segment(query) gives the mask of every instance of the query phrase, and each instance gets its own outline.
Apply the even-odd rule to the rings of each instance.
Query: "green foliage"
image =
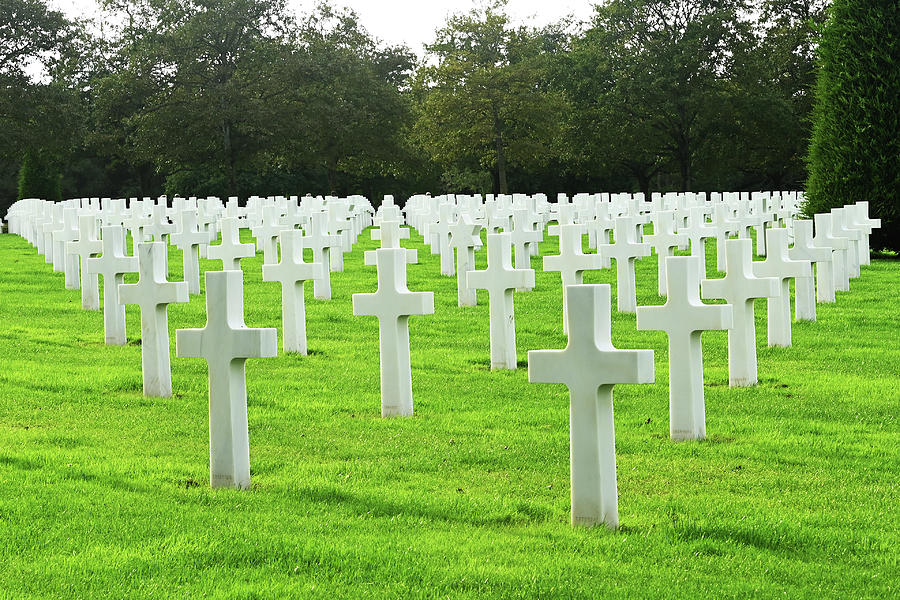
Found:
[[[806,212],[812,214],[857,201],[869,201],[871,216],[882,219],[882,229],[873,232],[872,247],[900,250],[900,97],[900,58],[897,41],[900,37],[900,3],[877,0],[835,0],[823,33],[820,50],[820,69],[816,89],[813,135],[809,150],[809,172]]]
[[[0,186],[0,215],[5,214],[7,207],[22,194],[54,199],[59,197],[58,171],[47,166],[58,160],[71,147],[74,111],[71,89],[51,79],[62,60],[68,56],[67,50],[76,31],[60,12],[49,9],[45,2],[38,0],[0,0],[0,160],[3,164],[0,173],[6,174],[21,169],[17,190],[11,189],[17,183],[15,178],[9,180],[11,185]],[[30,152],[30,157],[22,164],[23,156]]]
[[[58,168],[49,160],[45,154],[39,151],[28,151],[25,155],[19,173],[17,199],[30,198],[39,198],[54,202],[62,201],[61,180],[61,174]],[[0,210],[4,213],[7,207],[0,206]]]
[[[449,172],[484,170],[494,172],[494,193],[508,193],[507,171],[509,167],[533,171],[547,166],[561,133],[561,116],[567,109],[565,97],[547,86],[547,56],[541,47],[542,35],[526,28],[512,29],[503,10],[506,2],[493,2],[464,14],[452,15],[428,50],[437,63],[423,67],[418,76],[416,92],[420,99],[414,133],[418,143]]]
[[[894,504],[900,472],[897,407],[900,315],[888,290],[900,288],[900,261],[875,260],[835,303],[819,305],[817,323],[794,323],[792,348],[765,347],[765,300],[756,303],[760,384],[752,388],[728,388],[726,331],[703,334],[708,441],[669,442],[666,335],[636,330],[634,316],[612,311],[612,341],[620,347],[655,350],[656,384],[616,386],[614,411],[621,531],[575,529],[569,526],[569,395],[562,385],[529,384],[526,370],[490,372],[487,297],[476,307],[457,307],[455,278],[439,276],[439,262],[417,234],[402,244],[418,250],[419,264],[408,266],[409,289],[435,291],[435,314],[409,320],[415,417],[380,419],[378,321],[352,315],[351,294],[376,289],[375,268],[363,266],[363,252],[377,246],[366,233],[332,278],[333,300],[315,301],[307,284],[306,314],[310,356],[284,355],[247,361],[247,377],[252,490],[209,489],[208,376],[204,360],[172,358],[173,398],[142,396],[139,310],[127,307],[128,346],[104,346],[102,311],[81,311],[79,297],[21,237],[0,235],[0,358],[0,597],[7,598],[747,598],[892,598],[900,584],[900,515]],[[563,348],[560,274],[541,271],[536,257],[536,290],[515,295],[518,355],[523,364],[530,349]],[[246,323],[251,327],[281,327],[281,285],[261,281],[262,255],[243,260]],[[205,297],[168,306],[171,345],[177,328],[204,327]],[[638,303],[656,304],[656,255],[636,262]],[[614,270],[586,272],[585,283],[615,284]],[[181,280],[181,252],[169,247],[170,280]],[[548,237],[541,254],[556,253],[556,239]],[[201,259],[202,270],[222,268],[220,262]],[[709,244],[708,269],[714,274],[714,244]]]
[[[796,188],[805,178],[818,26],[823,22],[825,0],[613,0],[598,4],[589,24],[561,21],[538,29],[511,23],[504,0],[479,1],[472,11],[450,15],[420,62],[407,48],[387,46],[372,38],[354,12],[321,2],[305,14],[294,15],[281,0],[103,0],[109,18],[101,36],[68,21],[41,0],[0,0],[0,173],[17,172],[24,151],[35,148],[63,167],[63,196],[152,196],[163,192],[193,195],[364,193],[375,201],[385,193],[401,198],[419,192],[495,191],[542,192],[761,189]],[[3,204],[15,197],[15,178],[0,184]],[[43,66],[37,79],[28,79],[28,64]],[[882,19],[880,32],[890,40],[889,19]],[[873,210],[885,216],[885,207],[872,199]]]

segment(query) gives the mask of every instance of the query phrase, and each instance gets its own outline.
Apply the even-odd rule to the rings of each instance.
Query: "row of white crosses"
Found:
[[[788,255],[787,228],[767,230],[768,255],[765,261],[753,263],[750,239],[726,240],[726,278],[700,281],[700,257],[666,257],[666,304],[637,308],[637,329],[665,330],[669,339],[670,436],[674,440],[705,439],[701,333],[708,329],[728,329],[729,381],[732,386],[753,385],[757,379],[753,299],[769,297],[769,345],[790,345],[790,302],[786,283],[788,278],[809,279],[811,261],[828,262],[831,258],[811,246],[809,225],[800,225],[795,250],[804,260],[792,260]],[[652,352],[648,351],[615,351],[609,337],[609,286],[571,285],[566,291],[569,343],[564,351],[529,351],[529,377],[531,381],[566,384],[570,391],[571,517],[573,525],[618,525],[612,397],[612,384],[653,382]],[[726,299],[727,305],[704,305],[700,299],[701,286],[706,297]],[[861,221],[869,228],[881,225],[876,220]]]
[[[703,281],[704,296],[725,298],[730,305],[705,305],[700,301],[701,261],[696,257],[666,257],[666,305],[637,308],[638,329],[660,329],[669,334],[671,438],[700,440],[705,436],[700,335],[706,329],[729,329],[729,367],[732,386],[755,383],[755,336],[753,332],[752,298],[770,297],[770,344],[790,345],[789,298],[785,304],[786,279],[808,277],[809,263],[788,258],[788,229],[768,230],[768,258],[753,264],[749,239],[726,241],[726,279]],[[211,468],[214,485],[249,486],[249,449],[246,432],[246,389],[243,378],[243,361],[246,357],[275,355],[274,329],[247,335],[243,315],[240,271],[207,272],[208,291],[215,279],[215,299],[208,294],[208,324],[204,330],[178,332],[178,356],[205,356],[210,363]],[[572,523],[616,525],[615,466],[612,426],[611,384],[652,381],[652,355],[647,351],[625,351],[626,363],[609,358],[612,369],[560,368],[546,352],[534,353],[535,367],[528,363],[532,380],[569,383],[572,399]],[[399,247],[400,221],[389,217],[378,231],[383,248],[367,254],[366,263],[378,266],[378,292],[354,295],[354,312],[379,317],[381,349],[382,415],[412,415],[412,401],[407,320],[410,315],[433,313],[433,294],[409,292],[406,286],[406,263],[416,261],[411,251]],[[142,316],[145,393],[171,394],[165,305],[187,299],[186,284],[166,282],[164,246],[158,242],[138,245],[141,277],[137,285],[121,285],[121,300],[141,303]],[[469,287],[488,289],[491,306],[491,368],[515,368],[515,336],[512,292],[534,286],[533,270],[512,268],[512,233],[488,234],[488,269],[477,272],[462,270]],[[560,354],[571,358],[579,353],[618,356],[609,339],[609,286],[564,286],[569,347]],[[302,232],[281,232],[282,261],[270,269],[270,279],[281,281],[284,290],[316,276],[315,265],[304,263],[297,247]],[[631,264],[630,282],[633,288],[633,258],[647,251],[629,252],[643,221],[636,217],[616,218],[616,244],[597,243],[600,248],[622,246],[621,252],[610,252],[620,270],[619,288],[628,287],[629,277],[621,275],[622,264]],[[557,259],[563,279],[576,280],[581,271],[599,265],[598,259],[578,269],[582,230],[577,224],[559,226],[561,254]],[[462,217],[457,221],[461,236],[458,249],[473,250],[478,227]],[[795,251],[809,254],[813,248],[800,221],[795,223]],[[843,258],[848,273],[853,272],[853,258],[861,259],[862,235],[848,237],[858,243]],[[832,225],[830,234],[870,230],[879,223],[861,218],[859,228]],[[561,206],[554,215],[564,223],[571,220]],[[111,257],[118,254],[115,235],[110,236]],[[90,250],[76,249],[75,253],[92,261]],[[703,216],[695,208],[690,212],[696,225]],[[833,241],[828,247],[837,254],[843,245]],[[160,340],[165,339],[165,357],[159,350]],[[775,276],[756,280],[751,273]],[[586,341],[585,333],[594,332],[594,339]],[[551,367],[539,366],[543,356]],[[660,242],[677,246],[678,239]],[[212,382],[227,379],[219,388]],[[817,259],[828,261],[821,251]]]
[[[150,212],[157,218],[138,221],[137,239],[168,236],[183,251],[185,282],[168,282],[165,242],[136,243],[137,256],[125,256],[123,228],[127,219],[100,215],[94,210],[79,216],[80,227],[55,240],[65,242],[69,255],[81,260],[81,285],[85,309],[95,309],[99,303],[97,288],[97,275],[104,275],[105,335],[108,344],[125,344],[125,304],[137,304],[141,309],[143,390],[147,396],[170,396],[172,392],[167,311],[168,304],[188,301],[189,292],[199,293],[199,254],[215,236],[198,226],[198,214],[189,209],[174,213],[179,223],[177,231],[169,225],[161,203]],[[177,356],[202,356],[209,362],[210,436],[211,485],[224,486],[245,488],[249,486],[249,446],[243,361],[250,357],[275,356],[275,329],[251,330],[243,325],[243,298],[240,259],[255,255],[252,244],[240,244],[238,217],[222,218],[223,244],[210,247],[210,258],[222,260],[224,272],[206,272],[208,325],[202,330],[177,330]],[[283,258],[276,264],[264,264],[264,278],[282,283],[283,295],[284,342],[286,351],[306,352],[302,285],[304,280],[321,278],[322,271],[328,269],[328,260],[313,264],[302,262],[303,231],[282,229],[279,233]],[[122,284],[124,273],[139,272],[137,284]],[[96,225],[100,221],[118,223],[104,227],[102,241],[95,236]],[[63,210],[69,223],[79,208],[70,206]],[[265,240],[265,229],[257,238]]]

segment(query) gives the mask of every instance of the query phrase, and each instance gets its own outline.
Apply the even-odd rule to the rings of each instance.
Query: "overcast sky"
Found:
[[[467,11],[473,7],[473,0],[332,0],[334,6],[349,6],[357,12],[363,25],[373,36],[391,44],[405,43],[415,52],[422,55],[423,45],[433,40],[435,30],[442,26],[448,14]],[[550,23],[571,14],[578,20],[587,20],[592,13],[595,0],[509,0],[508,11],[514,22],[540,26]],[[50,4],[60,9],[68,15],[75,17],[92,16],[100,13],[96,0],[50,0]],[[287,0],[288,5],[296,12],[307,12],[316,4],[316,0]]]

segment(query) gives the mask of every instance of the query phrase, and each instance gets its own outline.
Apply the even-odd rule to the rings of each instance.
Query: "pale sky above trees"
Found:
[[[390,44],[406,44],[412,51],[421,56],[424,51],[423,45],[433,40],[435,31],[445,23],[447,15],[470,10],[478,0],[331,0],[334,6],[347,6],[357,12],[364,27],[374,36]],[[509,0],[508,13],[514,23],[542,26],[570,15],[579,20],[587,20],[592,13],[593,0]],[[97,0],[51,0],[49,3],[71,17],[93,16],[99,13]],[[308,12],[318,0],[287,0],[287,4],[296,12]]]

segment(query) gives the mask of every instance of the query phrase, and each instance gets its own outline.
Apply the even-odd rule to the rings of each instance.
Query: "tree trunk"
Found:
[[[651,197],[650,188],[650,179],[651,175],[646,173],[637,174],[638,183],[639,183],[640,190],[644,195],[644,200],[649,201]]]
[[[678,160],[680,169],[681,183],[681,191],[691,191],[692,181],[691,158],[689,145],[686,139],[679,140],[678,151]]]
[[[493,110],[494,120],[495,141],[497,156],[497,184],[499,194],[508,194],[505,151],[502,134],[502,124],[496,106]]]
[[[223,146],[225,154],[226,166],[226,172],[228,183],[228,196],[239,196],[237,186],[235,167],[235,160],[231,136],[231,125],[229,121],[225,120],[222,124],[223,140]]]

